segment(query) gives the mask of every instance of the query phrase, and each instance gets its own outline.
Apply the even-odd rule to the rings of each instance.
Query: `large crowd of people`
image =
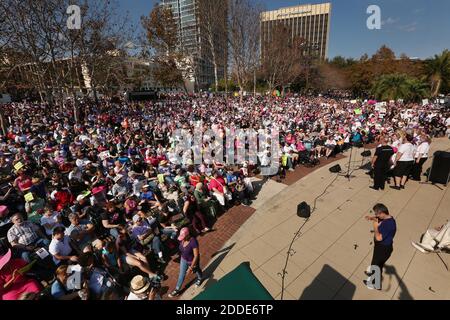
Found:
[[[105,101],[81,104],[79,114],[75,118],[72,106],[59,107],[30,103],[14,103],[1,106],[5,133],[0,138],[0,299],[35,299],[44,297],[56,299],[159,299],[161,282],[165,279],[164,268],[174,255],[180,256],[180,275],[176,286],[169,296],[175,297],[181,294],[186,273],[196,273],[198,286],[203,282],[197,236],[211,231],[215,219],[233,206],[251,204],[255,192],[250,178],[275,159],[281,164],[275,175],[282,177],[299,166],[316,164],[324,157],[332,157],[353,145],[380,144],[373,162],[375,174],[375,189],[383,189],[389,170],[393,168],[394,188],[401,190],[409,178],[420,179],[423,165],[427,158],[432,138],[446,135],[450,126],[450,113],[430,105],[349,101],[343,98],[294,96],[229,98],[206,95],[172,94],[153,102],[130,103]],[[223,138],[224,143],[239,148],[249,148],[249,143],[238,144],[224,133],[231,126],[267,133],[276,128],[279,133],[279,152],[273,156],[269,147],[273,142],[269,139],[264,147],[259,146],[257,161],[246,159],[240,163],[229,164],[224,158],[215,156],[213,161],[195,162],[193,149],[179,151],[174,131],[182,129],[192,133],[200,122],[203,131],[211,130]],[[200,147],[201,152],[218,143],[212,136],[204,134]],[[81,284],[74,280],[79,271]]]

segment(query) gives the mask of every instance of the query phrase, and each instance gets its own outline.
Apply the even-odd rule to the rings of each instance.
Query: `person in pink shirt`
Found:
[[[296,149],[298,152],[302,152],[306,151],[306,147],[304,145],[302,140],[298,140],[295,145]]]
[[[21,192],[25,192],[29,190],[32,186],[32,179],[26,175],[25,171],[23,170],[19,170],[18,175],[19,175],[14,182],[14,186],[18,188]]]
[[[19,300],[25,293],[38,293],[41,291],[41,287],[37,281],[22,274],[21,269],[27,266],[27,263],[21,259],[13,259],[9,248],[6,254],[0,256],[0,300]]]
[[[292,133],[288,133],[285,139],[286,143],[289,145],[295,144],[295,136],[292,135]]]

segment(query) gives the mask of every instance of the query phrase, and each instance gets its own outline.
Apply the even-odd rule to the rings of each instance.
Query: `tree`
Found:
[[[112,83],[109,79],[113,78],[120,83],[125,77],[122,66],[127,56],[126,51],[126,47],[130,40],[128,36],[130,32],[127,16],[122,16],[118,15],[118,7],[116,2],[110,1],[91,1],[81,7],[83,19],[77,43],[79,59],[87,79],[89,89],[91,89],[95,99],[97,101],[97,91],[99,88],[108,89],[107,86]]]
[[[110,82],[111,76],[115,71],[121,69],[116,66],[122,63],[124,55],[120,54],[126,35],[130,34],[127,28],[127,16],[118,17],[114,0],[106,1],[84,0],[75,1],[71,0],[49,0],[45,1],[23,0],[5,0],[0,3],[0,11],[4,19],[0,32],[0,48],[2,52],[7,52],[7,58],[3,60],[8,62],[2,73],[7,76],[1,83],[7,83],[15,80],[12,76],[19,74],[18,79],[20,85],[27,84],[32,85],[26,90],[32,90],[36,87],[42,101],[46,100],[51,104],[55,99],[63,111],[66,96],[71,92],[75,100],[75,85],[81,90],[83,79],[93,89],[95,97],[97,85],[104,87]],[[67,29],[67,7],[73,4],[78,5],[81,10],[82,23],[79,29]]]
[[[423,99],[427,97],[430,97],[430,87],[426,80],[427,79],[419,79],[411,78],[409,82],[409,89],[410,93],[408,97],[407,98],[408,101],[415,102],[419,102]]]
[[[290,28],[283,24],[279,24],[274,27],[272,33],[274,36],[265,43],[263,44],[262,61],[262,69],[263,76],[266,81],[270,91],[272,91],[278,86],[284,87],[296,79],[300,74],[302,67],[301,62],[303,51],[302,47],[305,45],[305,41],[300,37],[294,37],[292,40],[292,32]]]
[[[251,0],[230,0],[229,11],[229,39],[231,55],[232,71],[240,89],[242,92],[246,85],[254,76],[259,63],[260,36],[260,14],[262,11],[260,5]]]
[[[226,57],[222,55],[227,49],[228,45],[227,36],[227,24],[228,0],[198,0],[198,15],[200,18],[201,35],[206,40],[205,42],[214,70],[214,87],[217,92],[219,85],[219,68],[225,69]]]
[[[221,79],[218,83],[218,88],[213,87],[214,90],[217,91],[226,91],[226,89],[230,90],[231,91],[235,91],[239,89],[237,85],[234,81],[230,80]]]
[[[154,73],[155,79],[165,86],[170,87],[177,87],[184,84],[184,79],[192,75],[192,61],[185,53],[179,38],[179,31],[171,9],[169,7],[163,6],[157,4],[151,12],[149,17],[142,17],[141,21],[146,33],[147,48],[145,48],[147,56],[151,57],[155,65]]]
[[[366,53],[362,55],[359,60],[361,62],[365,62],[369,60],[369,57],[367,53]]]
[[[383,100],[391,100],[404,99],[410,95],[410,88],[407,76],[400,74],[393,74],[391,75],[383,75],[374,83],[373,87],[372,92],[378,99]]]
[[[324,91],[336,89],[342,89],[344,90],[349,88],[349,85],[346,72],[345,73],[345,68],[339,68],[332,64],[326,63],[325,62],[318,65],[318,75],[317,80],[315,85],[320,91]]]
[[[427,96],[428,96],[428,89],[426,85],[421,81],[417,79],[408,76],[404,74],[390,74],[381,76],[373,85],[372,92],[378,99],[383,100],[394,100],[403,99],[409,101],[418,101]]]
[[[357,61],[351,58],[346,58],[341,56],[337,56],[332,59],[333,60],[328,61],[328,64],[341,69],[344,69],[356,64],[357,62]]]
[[[426,61],[426,72],[431,83],[432,96],[435,97],[441,92],[441,88],[444,84],[444,86],[448,86],[450,82],[450,50],[445,50],[439,55],[435,55],[434,58],[430,59]]]
[[[52,0],[47,2],[27,0],[20,1],[16,0],[5,0],[0,2],[0,10],[2,13],[2,30],[0,43],[2,43],[5,60],[9,62],[6,67],[9,68],[8,76],[14,73],[21,72],[26,72],[27,76],[37,89],[43,102],[45,94],[47,101],[52,102],[53,86],[57,85],[51,67],[55,66],[51,59],[53,54],[54,59],[58,53],[54,50],[56,47],[52,45],[56,35],[55,31],[54,16],[59,15],[56,11],[57,3]],[[22,57],[21,61],[15,60],[14,57]]]
[[[378,49],[376,53],[372,56],[372,60],[377,61],[391,61],[396,59],[395,53],[394,53],[392,49],[391,49],[385,45],[384,45]]]

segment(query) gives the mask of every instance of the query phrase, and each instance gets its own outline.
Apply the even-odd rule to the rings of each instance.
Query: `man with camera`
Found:
[[[393,250],[393,242],[397,228],[395,219],[391,216],[387,207],[383,204],[376,204],[373,208],[374,216],[367,216],[366,220],[372,222],[374,234],[374,247],[373,256],[371,264],[371,267],[379,267],[379,276],[382,277],[383,267],[392,254]],[[370,272],[366,272],[366,275],[370,277],[374,275]],[[371,284],[364,280],[364,283],[368,286]],[[381,277],[380,280],[380,287],[375,289],[381,290]]]
[[[130,293],[125,300],[161,300],[160,293],[159,295],[159,290],[161,286],[161,278],[158,276],[151,278],[144,277],[140,275],[134,277],[131,281],[130,286]]]

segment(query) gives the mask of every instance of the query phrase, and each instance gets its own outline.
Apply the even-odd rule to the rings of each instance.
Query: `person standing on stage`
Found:
[[[413,180],[417,181],[421,181],[421,176],[423,168],[424,163],[428,160],[428,152],[429,154],[431,140],[429,136],[428,136],[424,134],[421,137],[421,141],[416,151],[414,165],[412,171],[412,176]]]
[[[371,266],[377,266],[380,270],[379,276],[381,277],[384,265],[391,256],[393,252],[393,241],[396,233],[397,227],[395,219],[391,216],[387,207],[383,204],[376,204],[373,208],[374,216],[367,216],[366,220],[373,222],[374,234],[374,248]],[[367,271],[365,275],[371,276],[373,275]],[[380,286],[377,290],[381,290],[381,278],[380,281]],[[364,280],[364,284],[368,285],[368,281]]]
[[[394,153],[394,151],[392,147],[388,145],[389,140],[386,136],[382,140],[382,145],[377,148],[374,156],[372,160],[372,167],[374,171],[374,186],[370,187],[375,190],[385,190],[385,184],[390,161],[391,158]]]
[[[407,133],[406,138],[406,142],[401,145],[398,150],[395,161],[394,175],[395,179],[395,186],[391,186],[392,189],[398,190],[405,189],[405,185],[411,172],[414,165],[414,161],[415,149],[414,145],[412,144],[413,136]]]

